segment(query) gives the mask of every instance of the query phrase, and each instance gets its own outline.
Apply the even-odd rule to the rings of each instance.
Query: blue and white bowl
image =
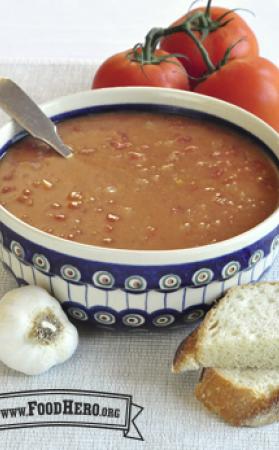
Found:
[[[113,329],[123,328],[129,330],[152,328],[161,330],[180,324],[191,324],[202,318],[214,300],[219,297],[230,287],[258,280],[272,264],[279,250],[279,209],[257,226],[242,234],[225,241],[197,248],[162,251],[142,251],[110,249],[68,241],[48,234],[25,223],[1,207],[0,212],[0,230],[1,258],[6,268],[12,272],[20,285],[29,284],[39,285],[50,291],[61,303],[70,316],[82,322],[89,322],[93,325]],[[262,121],[245,111],[221,101],[191,93],[171,89],[149,88],[113,88],[79,93],[58,99],[44,105],[43,110],[56,121],[84,114],[110,110],[129,109],[152,110],[213,117],[238,127],[258,138],[277,164],[279,155],[279,135]],[[0,130],[0,155],[4,154],[8,147],[23,136],[22,130],[13,123],[9,123]]]

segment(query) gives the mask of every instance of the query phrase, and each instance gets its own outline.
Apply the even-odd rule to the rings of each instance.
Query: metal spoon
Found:
[[[27,131],[35,138],[44,142],[50,146],[63,157],[68,158],[73,155],[71,148],[65,145],[58,134],[54,123],[48,118],[31,98],[13,81],[7,78],[0,78],[0,107],[22,127]]]

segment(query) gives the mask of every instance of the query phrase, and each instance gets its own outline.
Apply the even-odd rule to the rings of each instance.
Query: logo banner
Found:
[[[51,389],[47,390],[36,390],[6,393],[0,394],[0,429],[8,429],[47,426],[74,426],[122,430],[125,437],[140,440],[144,440],[135,422],[136,419],[144,408],[132,402],[132,396],[120,394],[83,390],[59,389]]]

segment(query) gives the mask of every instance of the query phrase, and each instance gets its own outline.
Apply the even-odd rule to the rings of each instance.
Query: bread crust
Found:
[[[221,370],[209,368],[203,371],[201,378],[195,389],[196,398],[200,401],[211,411],[219,415],[225,421],[236,426],[258,426],[273,422],[278,420],[279,408],[279,388],[274,390],[269,396],[261,395],[252,389],[243,387],[233,383],[223,375]]]
[[[199,361],[199,348],[202,342],[202,338],[205,332],[205,327],[204,325],[208,316],[211,317],[211,314],[217,306],[217,302],[206,315],[202,323],[190,334],[181,342],[176,351],[173,362],[172,367],[172,373],[180,373],[184,371],[193,370],[199,370],[202,366]]]
[[[173,362],[172,367],[172,373],[179,373],[185,370],[196,370],[200,368],[200,364],[196,361],[197,345],[199,331],[199,327],[198,327],[182,341],[176,351]]]
[[[202,323],[190,334],[182,341],[176,351],[173,362],[172,367],[172,373],[180,373],[184,371],[192,370],[196,370],[201,369],[202,365],[199,361],[199,348],[202,344],[202,339],[206,329],[206,324],[211,317],[220,302],[216,302],[212,307],[207,313]],[[222,301],[224,300],[226,296],[219,300]]]

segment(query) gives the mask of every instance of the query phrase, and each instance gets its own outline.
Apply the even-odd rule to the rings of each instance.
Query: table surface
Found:
[[[279,423],[256,429],[243,429],[230,427],[206,411],[195,399],[193,391],[199,375],[195,372],[177,376],[171,375],[170,366],[175,349],[185,334],[184,330],[162,333],[139,335],[92,332],[85,327],[80,327],[80,344],[77,352],[71,360],[38,377],[28,377],[10,370],[0,363],[0,393],[34,389],[48,389],[52,388],[97,390],[133,395],[133,401],[145,408],[136,421],[144,438],[143,442],[126,439],[120,431],[78,428],[40,428],[0,431],[1,449],[6,450],[20,449],[63,450],[89,449],[104,450],[116,449],[207,450],[278,450],[279,434]],[[170,3],[164,0],[141,1],[145,8],[139,8],[136,15],[133,2],[111,0],[101,3],[96,7],[92,1],[38,1],[24,0],[18,4],[13,0],[3,4],[0,19],[0,75],[11,77],[25,88],[37,102],[42,102],[66,94],[89,88],[96,61],[143,38],[144,32],[154,25],[165,25],[184,12],[185,1],[180,0]],[[257,32],[261,40],[262,53],[279,63],[279,55],[275,44],[279,37],[275,22],[279,12],[279,0],[269,0],[268,8],[258,0],[216,2],[232,6],[236,5],[253,9],[257,14],[256,18],[248,14],[247,18]],[[0,296],[15,285],[13,279],[0,269]],[[279,260],[266,277],[279,280]],[[6,119],[5,114],[0,114],[0,126]],[[98,29],[104,31],[105,37],[101,38]],[[74,63],[74,59],[80,59],[80,64]],[[16,6],[18,14],[12,14]]]

